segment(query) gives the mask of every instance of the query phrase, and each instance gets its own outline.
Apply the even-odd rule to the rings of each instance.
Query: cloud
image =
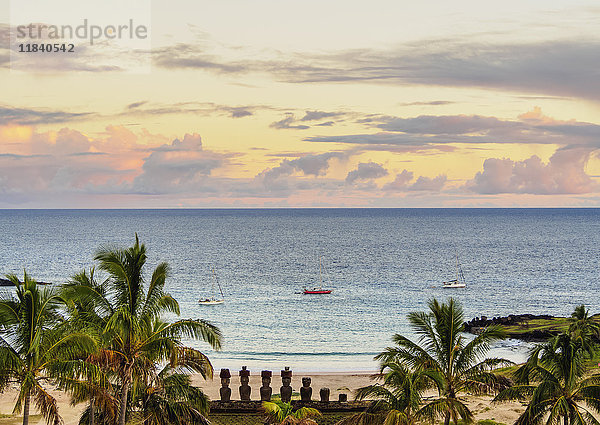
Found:
[[[199,45],[183,43],[176,43],[178,44],[152,49],[154,65],[168,69],[176,69],[187,68],[198,69],[227,74],[233,74],[248,71],[248,65],[243,63],[226,63],[215,56],[203,53],[203,48]]]
[[[349,184],[353,184],[358,181],[362,181],[376,179],[388,175],[388,171],[380,164],[372,162],[366,163],[359,163],[356,169],[349,172],[346,177],[345,181]]]
[[[423,176],[419,176],[412,184],[409,182],[413,181],[413,172],[404,169],[401,173],[397,174],[395,180],[383,186],[383,190],[388,191],[404,192],[409,191],[421,191],[440,192],[444,187],[447,180],[446,175],[439,175],[435,178],[431,178]]]
[[[188,113],[209,116],[215,114],[226,115],[232,118],[241,118],[254,115],[257,110],[269,110],[274,108],[264,105],[257,105],[235,106],[225,105],[208,102],[182,102],[170,104],[160,104],[150,103],[146,101],[140,101],[129,104],[125,107],[126,111],[118,115],[129,116],[164,115]]]
[[[31,142],[33,152],[49,154],[57,156],[70,155],[84,153],[88,153],[91,146],[90,141],[87,136],[76,130],[63,128],[57,132],[49,132],[41,134],[37,134],[32,137]]]
[[[561,96],[600,100],[600,87],[597,83],[597,71],[600,67],[600,40],[573,39],[548,40],[525,43],[481,43],[477,41],[452,39],[426,40],[403,44],[385,49],[376,48],[333,51],[322,53],[293,53],[270,52],[259,58],[248,58],[232,61],[202,53],[204,46],[181,43],[158,50],[156,54],[156,65],[171,69],[176,68],[199,69],[220,74],[242,74],[253,73],[268,74],[278,81],[301,84],[322,83],[358,83],[479,88],[556,96]]]
[[[297,129],[304,130],[310,128],[310,126],[303,124],[296,124],[299,123],[303,123],[319,121],[329,118],[344,118],[358,115],[357,113],[349,112],[339,112],[313,111],[307,110],[302,118],[296,118],[295,114],[291,112],[286,112],[285,118],[275,122],[270,125],[271,128],[280,129]],[[337,122],[332,120],[328,120],[320,123],[312,123],[316,126],[327,127],[332,126]]]
[[[336,159],[341,160],[347,158],[347,154],[339,152],[327,152],[320,154],[308,154],[293,160],[284,159],[277,167],[267,169],[258,174],[254,179],[259,182],[268,190],[281,190],[289,188],[289,182],[286,178],[300,172],[305,176],[320,177],[325,176],[330,164],[331,160]]]
[[[400,174],[397,174],[394,180],[383,187],[384,190],[398,191],[403,191],[407,190],[410,181],[413,180],[413,172],[404,169]]]
[[[402,147],[407,151],[439,150],[441,146],[451,144],[504,144],[508,143],[529,144],[553,144],[563,146],[587,146],[600,148],[600,125],[572,120],[568,121],[556,120],[542,114],[541,109],[536,107],[531,111],[521,115],[515,120],[508,120],[485,116],[473,115],[448,115],[444,116],[428,115],[407,118],[375,115],[359,120],[363,125],[379,129],[378,133],[367,133],[327,136],[312,136],[302,139],[309,142],[354,144],[366,146],[377,146],[382,150],[385,146]]]
[[[407,133],[434,135],[458,135],[488,132],[496,129],[513,128],[520,126],[520,123],[511,121],[504,121],[494,117],[487,117],[476,115],[466,116],[468,115],[441,116],[424,115],[413,118],[391,118],[376,126],[382,130]]]
[[[309,129],[311,126],[303,125],[293,125],[293,123],[297,121],[293,113],[287,113],[285,118],[279,121],[273,122],[270,126],[271,128],[280,129],[297,129],[302,130]]]
[[[225,159],[224,155],[203,151],[201,137],[197,134],[186,134],[182,140],[176,139],[170,144],[165,144],[153,149],[151,154],[145,159],[142,168],[142,174],[135,178],[133,185],[134,191],[145,193],[165,193],[182,192],[193,190],[195,186],[200,185],[213,170],[222,166]]]
[[[439,175],[438,177],[432,178],[421,176],[417,179],[415,183],[409,187],[409,190],[414,191],[433,191],[437,192],[441,191],[447,181],[447,177],[444,175]]]
[[[426,101],[410,102],[406,102],[400,104],[403,106],[443,106],[451,104],[455,104],[457,102],[449,101],[438,100],[436,101]]]
[[[593,192],[598,189],[597,185],[584,170],[591,153],[589,149],[578,148],[559,149],[553,154],[548,163],[543,163],[541,159],[535,155],[523,161],[513,161],[507,158],[489,158],[484,161],[483,171],[477,173],[474,178],[465,184],[466,189],[481,194],[521,193],[551,195],[556,194],[580,194]]]
[[[130,104],[126,106],[126,109],[136,109],[146,104],[148,102],[146,101],[139,101]]]
[[[62,111],[11,107],[5,106],[0,106],[0,125],[14,124],[29,125],[63,123],[88,118],[94,114],[87,112],[75,113]]]
[[[302,121],[312,121],[321,120],[325,118],[337,117],[338,116],[342,115],[344,114],[340,112],[336,112],[314,111],[306,111],[305,115],[299,120]]]

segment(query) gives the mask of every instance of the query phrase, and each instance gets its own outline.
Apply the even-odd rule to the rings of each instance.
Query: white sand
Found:
[[[327,386],[331,391],[331,400],[337,400],[339,392],[349,393],[348,399],[353,399],[352,392],[360,387],[368,385],[373,382],[370,378],[372,374],[364,373],[306,373],[294,374],[292,381],[292,388],[297,393],[301,385],[301,377],[306,376],[312,377],[313,399],[319,399],[319,389]],[[520,403],[505,403],[496,405],[491,403],[491,397],[479,396],[467,396],[462,397],[474,413],[477,419],[490,419],[507,424],[512,424],[525,409]],[[58,398],[59,410],[65,425],[74,425],[78,423],[79,416],[85,407],[83,404],[74,407],[70,405],[68,396],[64,393],[57,391],[52,391],[53,395]],[[201,387],[212,400],[219,400],[220,380],[217,375],[213,380],[205,381],[199,375],[193,377],[193,383]],[[16,390],[9,390],[0,395],[0,413],[11,414],[17,394]],[[250,385],[252,389],[251,399],[259,399],[259,388],[262,384],[259,373],[250,376]],[[236,371],[232,371],[232,375],[230,387],[232,391],[232,399],[239,399],[239,378]],[[274,373],[271,385],[274,394],[280,393],[281,379],[278,373]],[[46,420],[41,419],[37,424],[44,425]],[[37,425],[34,420],[30,425]]]

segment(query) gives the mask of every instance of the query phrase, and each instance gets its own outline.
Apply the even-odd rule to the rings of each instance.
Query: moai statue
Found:
[[[309,377],[303,377],[302,380],[302,386],[300,389],[301,401],[304,402],[310,402],[311,400],[312,392],[312,388],[310,387],[311,383],[311,378]]]
[[[221,402],[229,402],[231,399],[231,389],[229,388],[230,380],[231,375],[229,369],[221,369],[220,375],[222,388],[221,386],[220,391]]]
[[[320,398],[321,402],[329,402],[330,394],[330,389],[325,387],[320,389]]]
[[[272,388],[270,387],[272,374],[272,371],[268,370],[261,371],[262,385],[260,388],[260,393],[261,401],[270,401],[272,394]]]
[[[291,401],[292,391],[292,387],[290,386],[292,377],[292,372],[289,367],[285,367],[285,369],[281,371],[282,382],[282,386],[280,389],[280,393],[281,401],[289,403]]]
[[[250,401],[251,389],[249,385],[249,378],[250,372],[246,366],[242,366],[242,370],[239,371],[240,380],[241,384],[239,388],[240,398],[243,401]]]

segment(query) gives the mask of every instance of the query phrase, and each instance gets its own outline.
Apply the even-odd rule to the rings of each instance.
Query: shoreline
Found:
[[[330,400],[337,401],[339,393],[347,393],[349,401],[354,399],[353,391],[360,387],[368,385],[376,381],[371,379],[373,373],[368,371],[358,372],[351,371],[345,372],[325,372],[319,371],[314,373],[302,372],[294,373],[291,385],[295,394],[300,391],[302,377],[311,377],[312,399],[319,400],[319,392],[322,387],[331,388]],[[462,398],[474,413],[477,420],[490,419],[506,424],[513,423],[525,409],[520,403],[516,402],[497,404],[492,404],[490,396],[463,396]],[[65,425],[77,425],[81,414],[85,408],[85,404],[70,406],[70,398],[66,393],[53,389],[49,392],[57,398],[59,410]],[[203,380],[200,374],[192,374],[192,383],[198,386],[213,400],[220,400],[219,389],[221,385],[217,369],[212,380]],[[12,388],[0,394],[0,413],[11,415],[17,394],[16,389]],[[259,372],[250,375],[251,400],[259,400],[259,389],[262,384]],[[232,400],[239,400],[239,389],[240,382],[237,370],[232,370],[230,387],[232,391]],[[274,395],[279,393],[281,379],[278,372],[273,374],[271,385]],[[0,418],[0,424],[14,424],[16,416],[8,418]],[[45,420],[35,418],[30,425],[45,425]]]

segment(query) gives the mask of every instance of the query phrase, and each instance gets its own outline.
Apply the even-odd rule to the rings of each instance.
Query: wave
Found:
[[[234,352],[229,351],[219,353],[229,357],[238,356],[254,356],[258,357],[263,356],[293,356],[297,357],[312,356],[326,357],[335,356],[345,357],[364,356],[374,356],[380,353],[375,352],[278,352],[274,351],[270,352]]]

